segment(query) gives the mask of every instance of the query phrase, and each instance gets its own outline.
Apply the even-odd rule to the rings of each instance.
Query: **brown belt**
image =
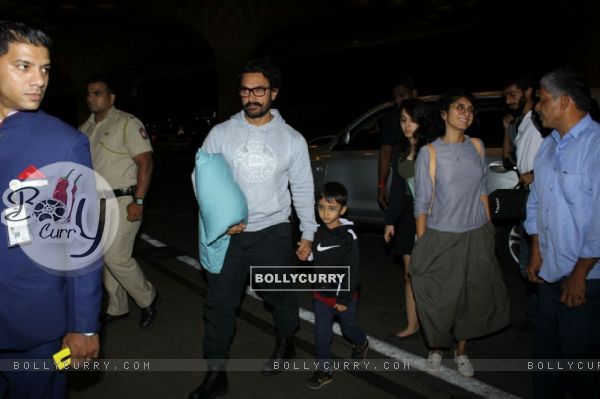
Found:
[[[114,194],[116,197],[125,196],[133,196],[135,193],[136,187],[137,186],[133,185],[132,186],[124,188],[116,189],[113,190]]]

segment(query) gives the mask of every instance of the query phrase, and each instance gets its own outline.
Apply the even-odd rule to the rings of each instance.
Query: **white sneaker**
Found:
[[[458,372],[465,377],[472,377],[474,374],[474,368],[467,355],[457,355],[457,351],[455,349],[454,355],[454,359],[456,363],[458,366]]]
[[[441,364],[442,360],[442,353],[437,351],[429,351],[429,354],[427,360],[427,370],[434,373],[439,371],[440,369]]]

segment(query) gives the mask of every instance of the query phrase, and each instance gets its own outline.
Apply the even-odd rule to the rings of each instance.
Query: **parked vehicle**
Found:
[[[329,144],[331,141],[335,136],[333,135],[328,135],[326,136],[322,136],[311,139],[307,141],[307,143],[309,150],[314,150],[324,146],[325,145]]]
[[[377,188],[378,160],[381,134],[380,129],[380,119],[394,106],[394,102],[387,102],[370,109],[350,123],[326,144],[320,147],[309,149],[316,192],[326,181],[337,181],[345,185],[349,191],[348,216],[358,222],[383,225],[384,215],[377,202]],[[470,136],[481,138],[486,147],[486,158],[488,162],[488,175],[487,188],[489,193],[502,188],[513,188],[518,182],[516,171],[503,169],[502,160],[502,146],[503,136],[502,119],[505,109],[501,92],[474,93],[477,100],[477,114],[474,122],[467,132]],[[513,228],[517,221],[497,227],[497,247],[502,263],[518,262],[518,229]],[[436,101],[440,96],[426,96],[420,98],[427,102]]]

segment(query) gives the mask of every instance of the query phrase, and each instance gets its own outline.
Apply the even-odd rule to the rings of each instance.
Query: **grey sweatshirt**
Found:
[[[440,137],[433,142],[436,153],[435,195],[432,208],[427,220],[427,227],[440,231],[460,233],[476,229],[488,222],[484,204],[480,200],[480,195],[487,195],[486,188],[486,176],[487,168],[485,157],[480,156],[468,135],[464,142],[455,144],[445,143]],[[415,178],[416,191],[414,211],[415,217],[424,214],[428,214],[432,198],[432,184],[429,170],[430,152],[427,146],[423,146],[419,152],[416,163]]]
[[[314,186],[307,145],[303,136],[287,124],[277,110],[271,109],[273,119],[268,123],[259,127],[255,127],[246,121],[243,111],[234,115],[228,120],[214,127],[204,141],[202,148],[209,153],[221,153],[232,168],[234,178],[246,196],[249,212],[249,220],[245,231],[257,231],[289,220],[292,199],[299,219],[302,238],[312,241],[317,227],[314,208]]]

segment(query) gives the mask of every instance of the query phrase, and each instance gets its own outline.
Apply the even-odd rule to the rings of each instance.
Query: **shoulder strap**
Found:
[[[491,221],[491,213],[489,205],[489,200],[488,195],[480,195],[480,199],[484,206],[489,221]],[[471,138],[471,141],[475,147],[480,156],[483,161],[484,157],[484,156],[482,148],[482,143],[480,139],[476,138]]]
[[[471,138],[470,141],[472,142],[476,149],[482,159],[484,158],[484,156],[482,148],[482,144],[479,138]]]
[[[429,164],[429,173],[431,178],[432,184],[432,188],[431,201],[428,214],[429,213],[431,213],[432,208],[434,200],[435,186],[436,161],[436,151],[434,146],[433,143],[429,143],[428,146],[429,153],[430,157]]]

